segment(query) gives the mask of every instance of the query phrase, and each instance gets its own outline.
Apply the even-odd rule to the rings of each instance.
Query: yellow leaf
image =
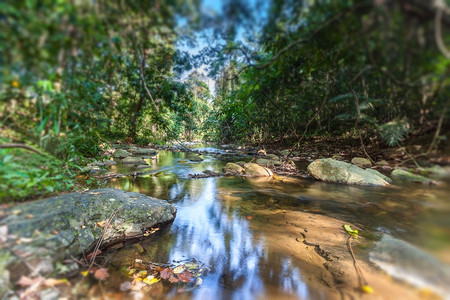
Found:
[[[361,288],[364,293],[374,293],[374,291],[372,287],[368,285],[363,285]]]
[[[183,164],[187,162],[188,161],[181,160],[178,162]]]
[[[137,271],[135,269],[131,269],[128,271],[128,275],[131,275],[135,273]]]
[[[151,275],[152,276],[149,276],[144,279],[143,278],[143,282],[149,285],[151,285],[155,283],[160,281],[160,278],[155,278],[155,277]]]
[[[14,80],[11,82],[11,85],[15,88],[19,88],[20,87],[20,83],[18,81]]]
[[[80,272],[83,277],[86,277],[88,275],[88,271],[84,271]]]
[[[143,277],[142,278],[146,276],[147,275],[147,271],[145,270],[141,271],[140,271],[137,276],[139,277]]]
[[[272,176],[274,180],[279,180],[279,177],[274,174]]]

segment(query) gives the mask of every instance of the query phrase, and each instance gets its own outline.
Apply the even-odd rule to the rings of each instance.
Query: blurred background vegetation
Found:
[[[445,147],[450,89],[450,56],[445,45],[449,45],[450,10],[448,1],[404,0],[400,1],[378,0],[284,0],[260,1],[223,0],[215,14],[208,11],[208,5],[218,5],[206,0],[95,1],[77,0],[8,0],[0,2],[0,115],[1,143],[24,143],[40,150],[44,156],[17,149],[0,149],[0,186],[3,200],[21,199],[74,187],[73,178],[85,158],[98,158],[110,140],[143,145],[206,139],[213,141],[264,145],[272,143],[299,148],[305,139],[313,137],[359,139],[363,143],[376,143],[388,146],[400,146],[406,137],[423,137],[430,153],[435,147]],[[212,79],[216,83],[213,88],[207,84]]]

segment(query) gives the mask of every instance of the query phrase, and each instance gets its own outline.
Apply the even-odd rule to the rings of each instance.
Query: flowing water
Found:
[[[192,154],[180,152],[160,151],[156,160],[152,160],[148,176],[120,178],[108,181],[108,186],[141,193],[169,201],[177,208],[177,215],[173,224],[152,238],[140,243],[144,250],[136,251],[137,247],[130,245],[116,252],[113,259],[117,272],[116,278],[110,281],[110,288],[117,287],[126,277],[122,270],[136,258],[154,262],[170,262],[194,258],[204,263],[210,269],[203,277],[203,284],[189,291],[181,292],[179,287],[166,285],[163,292],[164,298],[191,299],[298,299],[325,299],[327,295],[319,285],[311,284],[301,265],[287,253],[277,250],[275,233],[267,229],[267,219],[255,212],[279,210],[300,211],[329,216],[359,226],[371,244],[364,249],[357,249],[359,257],[369,259],[388,274],[421,288],[430,288],[445,297],[449,295],[450,277],[450,213],[449,184],[435,186],[395,184],[389,188],[362,187],[323,183],[298,177],[282,177],[278,180],[265,178],[221,177],[192,179],[187,175],[209,170],[220,171],[226,162],[217,159],[212,155],[203,155],[204,162],[192,162],[187,158]],[[112,167],[111,171],[122,173],[134,171],[133,167],[119,164]]]

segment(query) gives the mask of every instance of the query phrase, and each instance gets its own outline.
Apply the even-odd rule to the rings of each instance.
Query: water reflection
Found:
[[[431,189],[426,186],[413,186],[401,189],[381,189],[319,183],[298,178],[283,177],[278,181],[266,178],[243,178],[237,177],[223,178],[189,179],[188,175],[208,170],[218,171],[226,164],[206,154],[203,162],[190,162],[186,153],[161,151],[146,177],[114,179],[108,184],[125,190],[134,191],[170,201],[178,209],[177,216],[169,231],[165,233],[157,240],[142,243],[146,251],[140,255],[143,260],[159,262],[177,261],[195,257],[212,269],[203,279],[203,284],[195,290],[185,293],[183,297],[198,299],[246,299],[287,297],[305,299],[320,299],[328,297],[324,292],[309,284],[300,266],[282,251],[276,251],[277,245],[269,244],[268,239],[271,233],[266,230],[264,224],[249,221],[245,216],[253,212],[254,208],[271,210],[280,208],[326,214],[360,225],[367,232],[384,232],[433,251],[447,247],[450,243],[448,190],[444,187]],[[164,298],[180,298],[179,294],[175,288],[165,292]],[[118,172],[130,171],[130,166],[117,165],[112,167]],[[374,240],[381,238],[375,235]]]

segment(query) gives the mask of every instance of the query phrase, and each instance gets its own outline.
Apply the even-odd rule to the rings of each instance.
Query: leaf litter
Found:
[[[175,261],[172,263],[162,263],[146,262],[141,259],[135,259],[133,265],[127,268],[127,275],[130,277],[131,281],[123,282],[120,286],[121,291],[133,290],[134,291],[141,290],[160,282],[164,284],[173,284],[182,285],[180,291],[190,290],[202,284],[202,277],[209,269],[201,262],[194,258],[182,261]]]

